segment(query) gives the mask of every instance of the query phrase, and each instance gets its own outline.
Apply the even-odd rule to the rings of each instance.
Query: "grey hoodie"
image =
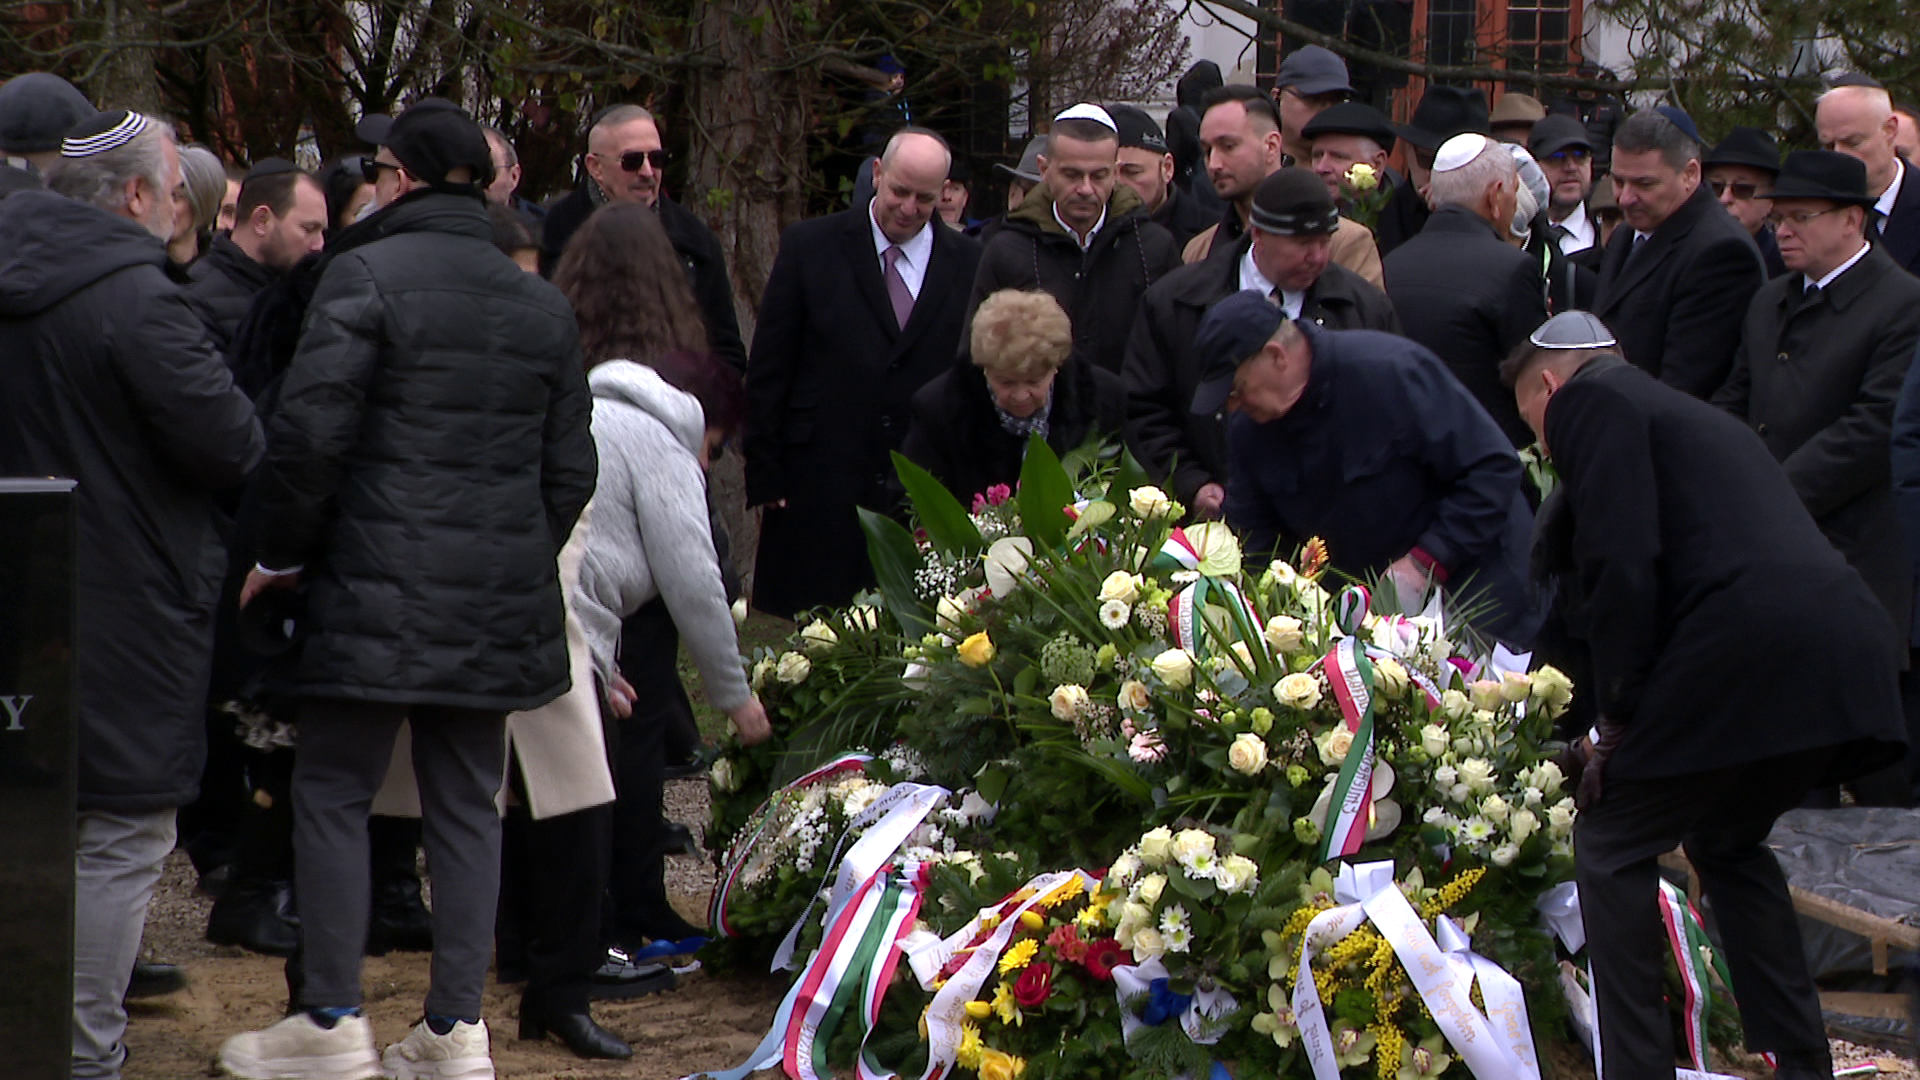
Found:
[[[657,597],[662,597],[702,676],[709,701],[721,711],[731,711],[750,698],[711,531],[704,472],[699,461],[706,427],[698,400],[666,383],[653,369],[629,360],[600,363],[589,372],[588,381],[594,400],[592,429],[601,461],[582,557],[576,611],[603,682],[612,676],[622,620]]]

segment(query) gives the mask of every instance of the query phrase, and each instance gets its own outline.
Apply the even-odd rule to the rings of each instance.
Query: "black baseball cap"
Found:
[[[370,144],[387,147],[407,171],[431,187],[461,192],[478,191],[491,183],[494,173],[491,149],[479,125],[463,108],[443,98],[429,97],[418,100],[397,116],[370,113],[355,126],[356,135]],[[472,169],[475,179],[471,185],[450,184],[446,178],[450,172],[462,166]]]
[[[1576,117],[1555,112],[1536,122],[1530,134],[1528,148],[1531,154],[1540,161],[1570,148],[1582,149],[1591,154],[1595,148],[1584,124]]]
[[[1281,65],[1274,84],[1276,90],[1291,89],[1301,96],[1311,97],[1337,92],[1353,94],[1348,70],[1343,60],[1335,53],[1321,46],[1306,45],[1288,55]]]
[[[1191,410],[1194,415],[1215,415],[1223,409],[1232,392],[1235,375],[1239,366],[1258,353],[1278,330],[1285,317],[1284,311],[1265,294],[1257,290],[1242,290],[1222,299],[1203,318],[1194,339],[1194,354],[1199,359],[1202,377],[1194,393]]]
[[[1122,148],[1138,148],[1154,153],[1166,154],[1170,152],[1160,125],[1145,111],[1135,106],[1127,105],[1115,105],[1107,108],[1119,132],[1119,143]]]

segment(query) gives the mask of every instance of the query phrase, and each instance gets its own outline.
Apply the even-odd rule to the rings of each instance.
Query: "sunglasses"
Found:
[[[1592,156],[1590,152],[1582,149],[1569,149],[1550,154],[1544,159],[1544,163],[1558,165],[1571,162],[1576,164],[1585,162],[1590,160]]]
[[[372,157],[362,157],[359,161],[362,176],[370,182],[377,182],[380,169],[389,169],[399,172],[402,167],[396,164],[379,161]]]
[[[1729,182],[1722,180],[1710,180],[1708,184],[1716,198],[1723,197],[1726,191],[1730,188],[1736,200],[1747,201],[1754,199],[1759,189],[1758,185],[1748,182]]]
[[[666,149],[656,149],[649,151],[629,151],[621,154],[618,160],[621,168],[627,172],[640,172],[649,162],[656,171],[664,171],[670,159]]]

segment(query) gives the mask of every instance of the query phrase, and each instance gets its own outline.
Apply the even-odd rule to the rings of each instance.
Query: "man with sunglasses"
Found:
[[[1544,172],[1551,187],[1547,211],[1560,250],[1573,264],[1597,274],[1604,241],[1587,205],[1595,189],[1594,146],[1585,126],[1574,116],[1556,113],[1539,120],[1530,133],[1528,148]]]
[[[1706,182],[1723,207],[1752,235],[1766,263],[1769,279],[1788,273],[1769,219],[1774,205],[1759,194],[1773,186],[1781,167],[1778,144],[1773,135],[1758,128],[1741,126],[1731,129],[1726,138],[1708,153],[1702,164]]]
[[[541,274],[551,276],[570,237],[594,210],[611,202],[646,205],[654,209],[685,269],[707,329],[712,351],[744,373],[747,353],[739,332],[731,281],[719,242],[709,227],[663,192],[664,171],[669,159],[657,121],[651,112],[639,105],[615,105],[596,115],[588,133],[588,149],[581,159],[583,172],[576,189],[552,205],[543,226]]]
[[[1887,611],[1901,647],[1909,638],[1913,577],[1894,484],[1889,472],[1897,400],[1920,338],[1920,280],[1902,272],[1884,245],[1869,244],[1873,203],[1866,166],[1855,158],[1828,150],[1790,153],[1776,181],[1758,193],[1756,200],[1767,206],[1788,273],[1765,284],[1748,310],[1732,374],[1712,401],[1747,422],[1785,469],[1788,480],[1823,532],[1866,582]],[[1913,793],[1902,765],[1851,782],[1856,801],[1864,805],[1908,805]]]

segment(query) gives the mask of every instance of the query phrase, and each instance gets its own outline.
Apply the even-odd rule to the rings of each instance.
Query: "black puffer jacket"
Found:
[[[901,454],[927,470],[967,506],[973,497],[998,484],[1017,485],[1024,460],[1028,439],[1007,432],[1000,423],[983,371],[968,360],[963,360],[918,391],[912,399],[912,421]],[[1117,438],[1125,433],[1126,399],[1120,377],[1072,358],[1055,376],[1046,442],[1056,453],[1066,454],[1096,434]]]
[[[257,295],[279,278],[276,272],[251,258],[224,233],[215,236],[206,254],[187,269],[190,284],[185,289],[193,300],[215,346],[231,363],[234,339]],[[251,396],[257,396],[263,386],[249,385],[242,388]]]
[[[1106,220],[1084,253],[1075,237],[1055,218],[1052,195],[1044,185],[1036,186],[984,248],[968,306],[968,323],[984,298],[1001,289],[1043,289],[1058,301],[1073,322],[1076,356],[1111,372],[1120,371],[1127,339],[1143,292],[1181,265],[1180,250],[1166,229],[1152,223],[1137,193],[1117,183],[1108,202]]]
[[[282,383],[259,493],[263,510],[261,562],[271,568],[305,567],[308,632],[295,676],[296,691],[306,695],[508,711],[538,707],[569,687],[556,557],[594,486],[596,463],[589,423],[591,409],[571,310],[556,290],[494,249],[484,208],[473,198],[422,191],[379,212],[383,238],[331,257],[313,297],[300,347]]]
[[[252,405],[236,388],[181,291],[166,275],[166,250],[140,224],[44,191],[23,191],[0,203],[0,476],[66,476],[77,480],[78,552],[77,668],[80,807],[139,813],[183,805],[194,800],[205,754],[204,703],[211,656],[214,607],[224,560],[211,493],[239,483],[264,447]]]

